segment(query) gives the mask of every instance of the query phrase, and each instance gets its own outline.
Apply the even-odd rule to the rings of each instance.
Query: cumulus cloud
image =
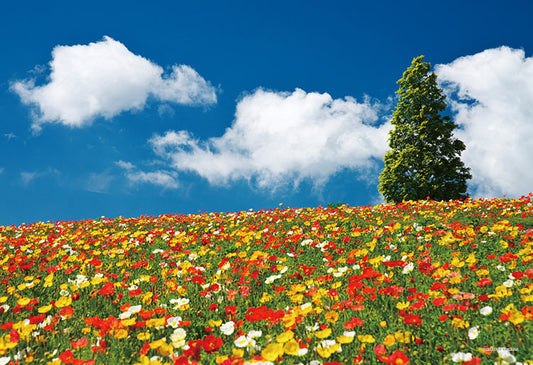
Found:
[[[217,103],[215,89],[191,67],[186,65],[173,65],[170,72],[165,73],[163,68],[141,56],[133,54],[121,43],[107,36],[101,41],[85,45],[57,46],[53,49],[48,83],[38,86],[34,78],[16,81],[11,84],[11,90],[18,94],[23,103],[34,107],[34,129],[38,130],[43,123],[57,122],[72,127],[80,127],[90,124],[97,116],[109,119],[125,111],[143,109],[149,97],[164,102],[192,105]]]
[[[474,197],[500,197],[505,194],[509,196],[520,196],[528,193],[532,190],[533,174],[531,167],[531,151],[533,151],[533,79],[533,57],[526,57],[523,50],[502,47],[494,49],[489,49],[474,55],[459,58],[449,64],[435,66],[439,82],[443,85],[451,98],[451,107],[455,114],[455,121],[461,126],[456,135],[465,143],[466,149],[462,156],[463,161],[472,169],[473,178],[470,184]]]
[[[208,180],[212,184],[222,185],[240,179],[252,181],[262,188],[273,189],[288,183],[297,186],[303,179],[309,179],[317,186],[324,184],[333,175],[343,169],[356,169],[363,175],[375,167],[375,160],[382,160],[390,127],[389,123],[381,123],[379,116],[380,105],[367,99],[360,103],[353,98],[334,99],[327,93],[306,92],[300,89],[290,92],[276,92],[259,89],[238,102],[232,126],[221,136],[202,141],[196,139],[186,131],[169,131],[163,135],[156,135],[149,141],[157,155],[166,159],[175,170],[193,172]]]
[[[168,189],[176,189],[180,186],[177,180],[177,171],[170,171],[160,170],[151,172],[147,172],[139,170],[136,166],[129,162],[120,160],[116,162],[116,165],[125,170],[125,175],[130,182],[135,183],[146,183],[156,185]]]

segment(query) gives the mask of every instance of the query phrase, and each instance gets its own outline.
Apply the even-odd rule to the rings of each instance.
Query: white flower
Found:
[[[70,295],[69,291],[67,290],[61,290],[60,293],[61,296],[65,296],[66,297]]]
[[[285,266],[281,269],[280,274],[286,273],[285,272],[289,269],[287,268],[289,267]]]
[[[508,288],[512,287],[514,284],[514,280],[508,280],[504,282],[503,281],[503,285]]]
[[[167,319],[167,325],[173,327],[173,328],[177,328],[179,327],[179,323],[182,321],[181,317],[171,317]]]
[[[282,277],[282,275],[272,275],[270,276],[265,280],[265,284],[272,284],[270,283],[275,282],[273,281]]]
[[[226,335],[231,335],[234,331],[235,327],[234,326],[235,324],[232,320],[221,325],[220,328],[221,332]]]
[[[355,331],[344,331],[343,335],[346,337],[354,337],[355,335]]]
[[[301,243],[302,247],[304,245],[308,245],[312,243],[314,241],[311,239],[305,239],[307,240],[303,240]]]
[[[7,365],[11,360],[12,359],[8,356],[4,357],[0,357],[0,365]]]
[[[511,354],[509,350],[504,348],[498,348],[498,356],[506,363],[512,363],[516,362],[516,358],[512,355]]]
[[[490,315],[492,312],[492,307],[488,306],[486,306],[480,309],[480,314],[484,315],[485,316]]]
[[[170,337],[173,346],[177,348],[180,348],[185,346],[186,331],[182,328],[176,328]]]
[[[472,355],[473,354],[469,353],[457,352],[459,353],[454,353],[450,354],[453,362],[462,362],[469,361],[472,359]]]
[[[308,349],[304,347],[302,348],[300,348],[296,355],[297,356],[304,356],[308,353]],[[321,365],[321,363],[320,362],[316,362],[316,360],[314,360],[309,364],[313,364],[315,362],[316,364]]]
[[[468,335],[471,340],[473,340],[478,337],[479,333],[479,326],[474,326],[476,327],[471,327],[468,332]]]
[[[239,337],[234,341],[235,346],[240,347],[238,348],[246,347],[250,344],[250,340],[247,336],[243,335]]]
[[[306,326],[306,330],[310,332],[313,331],[313,332],[318,330],[320,328],[318,324],[319,323],[315,323],[313,327],[309,326]]]
[[[254,338],[261,337],[262,335],[262,331],[253,330],[249,331],[249,332],[247,336],[250,338]]]
[[[414,264],[411,262],[403,268],[402,273],[405,274],[409,273],[410,272],[414,269]]]
[[[496,268],[501,271],[505,271],[505,267],[501,265],[498,265]]]

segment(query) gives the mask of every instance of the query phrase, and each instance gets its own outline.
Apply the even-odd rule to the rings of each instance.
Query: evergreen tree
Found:
[[[431,64],[423,62],[424,56],[419,56],[413,60],[411,65],[404,73],[402,78],[398,80],[399,88],[397,92],[399,99],[391,121],[393,128],[389,134],[389,148],[384,157],[385,167],[380,176],[379,190],[387,202],[395,202],[425,199],[429,196],[432,200],[443,200],[467,198],[467,180],[471,178],[471,174],[460,159],[460,154],[465,148],[464,143],[453,137],[453,132],[458,126],[447,116],[440,115],[446,109],[445,94],[438,86],[435,73],[430,73]]]

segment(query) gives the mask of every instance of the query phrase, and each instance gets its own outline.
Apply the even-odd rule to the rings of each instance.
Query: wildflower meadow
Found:
[[[180,214],[26,224],[0,227],[0,364],[312,364],[533,364],[533,194],[516,199],[435,201],[427,200],[359,207],[341,205],[313,208],[287,208],[229,213]]]

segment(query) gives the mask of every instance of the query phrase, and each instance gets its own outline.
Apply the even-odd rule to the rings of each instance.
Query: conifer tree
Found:
[[[465,148],[464,143],[453,136],[453,131],[458,127],[449,117],[440,115],[446,108],[446,96],[438,86],[435,73],[430,73],[431,64],[423,61],[424,55],[413,59],[411,66],[404,72],[402,79],[398,80],[399,88],[397,92],[399,99],[391,121],[393,128],[389,133],[389,149],[384,156],[385,167],[379,178],[379,190],[387,202],[398,202],[406,200],[420,200],[429,197],[434,200],[467,199],[467,180],[471,178],[470,169],[465,167],[459,156]]]

